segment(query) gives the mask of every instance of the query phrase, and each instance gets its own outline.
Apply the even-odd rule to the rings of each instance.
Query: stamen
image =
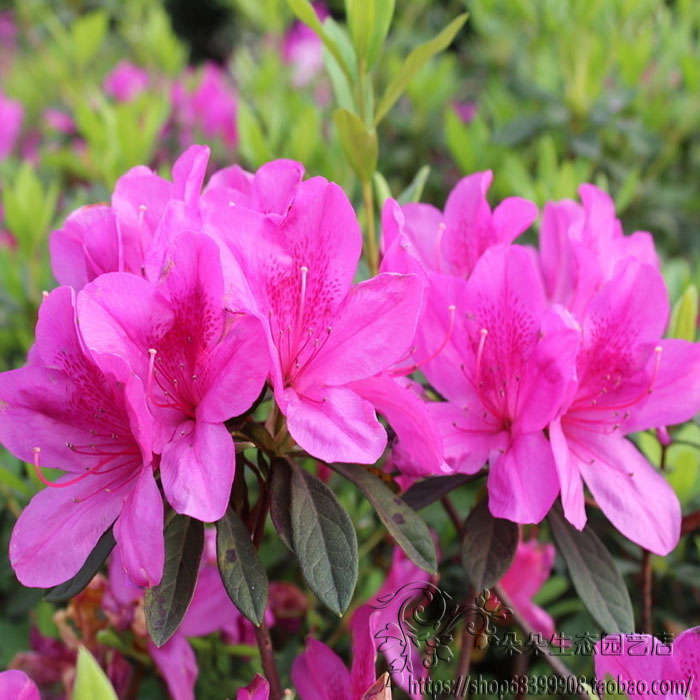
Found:
[[[153,348],[149,348],[149,367],[148,371],[146,392],[148,397],[151,396],[153,380],[155,360],[157,352],[157,350]]]
[[[448,328],[445,336],[441,344],[432,354],[420,361],[411,365],[390,371],[391,376],[406,376],[437,357],[444,349],[450,340],[454,327],[456,307],[455,305],[448,306],[449,318]]]
[[[297,330],[303,322],[305,307],[305,300],[307,285],[307,276],[309,269],[307,266],[300,266],[301,280],[301,293],[297,319]]]
[[[481,377],[481,364],[485,342],[488,335],[488,330],[483,327],[480,331],[480,337],[476,360],[476,370],[475,377],[477,388],[480,394],[480,389],[482,384]]]
[[[633,399],[622,404],[616,405],[598,405],[596,398],[591,402],[592,406],[581,406],[578,410],[587,411],[617,411],[629,408],[633,406],[648,396],[652,393],[656,382],[658,378],[663,347],[657,345],[654,349],[655,356],[654,361],[654,368],[648,386],[637,396]]]
[[[43,290],[42,293],[42,300],[46,300],[48,297],[49,296],[49,292],[45,290]]]

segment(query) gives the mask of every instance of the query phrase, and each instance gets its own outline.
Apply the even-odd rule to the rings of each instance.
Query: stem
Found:
[[[469,623],[465,619],[462,636],[459,661],[455,678],[458,684],[462,678],[466,678],[469,673],[470,664],[475,642],[475,635],[469,632]],[[468,603],[474,598],[474,590],[470,587],[468,591],[465,599]]]
[[[500,586],[495,586],[495,594],[505,607],[509,608],[512,613],[515,622],[528,636],[536,633],[533,628],[520,614],[510,598],[503,590]],[[545,654],[542,658],[546,661],[555,673],[565,679],[572,678],[576,681],[576,676],[572,673],[560,659],[549,654]],[[582,700],[590,700],[586,693],[578,694],[575,695]],[[577,687],[577,681],[573,687]]]
[[[441,498],[441,503],[443,506],[456,531],[458,536],[461,536],[462,530],[462,523],[457,510],[448,495],[446,495]]]
[[[647,550],[643,550],[642,555],[641,580],[642,594],[642,632],[648,634],[652,634],[652,587],[653,581],[650,552]]]
[[[373,198],[373,188],[371,179],[362,183],[362,187],[365,211],[367,220],[367,260],[371,275],[376,275],[378,271],[378,253],[376,237]]]
[[[264,674],[270,685],[270,700],[281,700],[283,696],[281,684],[274,658],[274,652],[267,624],[263,618],[262,626],[254,628],[261,659]]]

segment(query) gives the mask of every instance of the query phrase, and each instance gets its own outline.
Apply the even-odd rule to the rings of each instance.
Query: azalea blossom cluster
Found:
[[[481,172],[461,180],[449,196],[444,213],[426,204],[384,204],[381,274],[354,284],[363,238],[352,206],[340,187],[317,176],[306,180],[300,163],[274,160],[251,175],[235,165],[214,173],[203,188],[209,150],[193,145],[176,161],[169,181],[140,165],[118,180],[110,203],[81,207],[50,240],[52,267],[61,286],[45,296],[26,366],[0,375],[0,441],[19,458],[34,464],[46,488],[34,497],[17,522],[10,544],[10,560],[21,583],[46,588],[74,577],[103,533],[113,524],[123,566],[134,583],[148,588],[162,580],[164,498],[175,511],[209,523],[224,517],[237,465],[232,427],[246,423],[269,385],[276,415],[301,451],[324,462],[377,463],[388,445],[382,415],[396,434],[389,463],[409,477],[476,472],[488,463],[488,502],[492,515],[522,523],[539,523],[560,495],[566,517],[580,529],[586,521],[583,482],[612,523],[630,539],[661,555],[675,547],[680,531],[680,506],[671,488],[626,437],[627,433],[684,422],[700,408],[700,346],[662,337],[668,318],[668,296],[649,233],[624,236],[609,197],[593,186],[581,187],[582,202],[549,203],[542,218],[539,250],[512,242],[536,220],[535,205],[514,197],[491,209],[485,196],[492,174]],[[45,477],[46,467],[65,471],[55,482]],[[411,380],[420,371],[430,384]]]

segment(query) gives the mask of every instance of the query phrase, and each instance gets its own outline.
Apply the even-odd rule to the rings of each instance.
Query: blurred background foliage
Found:
[[[700,221],[700,3],[689,0],[399,0],[385,47],[372,69],[365,98],[372,104],[400,71],[408,51],[433,37],[465,10],[470,18],[453,43],[414,74],[401,98],[379,124],[374,213],[388,194],[443,205],[448,191],[464,173],[493,169],[492,200],[520,194],[542,206],[548,199],[575,198],[579,183],[591,181],[611,192],[626,231],[647,230],[653,232],[674,303],[674,334],[696,338],[698,265]],[[294,54],[309,36],[295,20],[285,0],[102,0],[0,0],[0,131],[9,118],[2,100],[18,101],[23,111],[20,133],[0,156],[0,370],[22,365],[30,344],[42,291],[54,287],[49,265],[48,236],[77,205],[108,200],[116,179],[129,168],[144,163],[167,175],[178,152],[190,142],[209,143],[215,168],[235,162],[252,171],[272,157],[302,160],[309,174],[321,174],[342,184],[361,212],[361,182],[344,156],[333,111],[344,100],[332,58],[319,49]],[[51,604],[39,602],[39,594],[18,587],[5,556],[0,557],[0,668],[28,644],[29,619],[48,637],[56,636]],[[679,592],[700,578],[699,539],[686,538],[670,558],[653,560],[660,582],[678,595],[659,600],[658,616],[680,626],[698,605]],[[391,549],[378,542],[374,512],[355,490],[340,490],[339,496],[357,523],[363,562],[357,599],[369,597],[380,585]],[[198,699],[218,698],[249,677],[258,662],[235,660],[213,637],[196,646],[201,672]],[[689,425],[684,439],[664,456],[671,481],[688,509],[700,506],[700,427]],[[38,485],[30,470],[0,451],[0,537],[4,553],[13,521]],[[540,596],[565,631],[592,628],[586,612],[559,574]],[[209,125],[198,112],[196,95],[207,79],[235,97],[228,124]],[[124,60],[144,71],[146,86],[126,99],[109,93],[104,82]],[[637,572],[639,553],[612,534],[608,543],[623,571]],[[459,545],[440,508],[430,507],[425,516],[444,541]],[[344,0],[331,1],[325,26],[342,40]],[[288,578],[282,556],[272,548],[265,552],[271,578]],[[311,607],[303,628],[330,631],[336,624]],[[659,464],[659,441],[650,435],[641,437],[641,447]],[[464,512],[476,495],[467,486],[454,494]],[[156,680],[143,682],[140,698],[161,697]],[[283,668],[288,668],[299,647],[283,644]],[[446,587],[458,586],[456,570],[452,582],[449,563],[443,575]],[[448,548],[442,553],[447,562],[457,553]]]

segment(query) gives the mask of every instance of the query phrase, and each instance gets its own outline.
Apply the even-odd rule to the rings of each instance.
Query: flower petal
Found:
[[[235,453],[233,440],[223,423],[214,423],[185,421],[177,427],[174,438],[163,448],[161,463],[161,475],[163,487],[167,500],[177,512],[207,522],[214,522],[223,517],[228,503],[235,470]]]
[[[665,555],[675,548],[680,536],[681,512],[679,501],[673,490],[663,477],[647,461],[631,442],[619,436],[599,434],[588,431],[577,431],[573,444],[571,431],[567,429],[567,437],[577,458],[579,470],[602,511],[620,532],[634,542],[659,555]]]
[[[325,387],[310,395],[300,395],[290,389],[284,392],[284,409],[290,434],[303,449],[313,456],[327,462],[353,462],[367,464],[374,464],[383,453],[387,440],[386,432],[377,419],[372,405],[349,389],[340,387]]]
[[[195,685],[198,675],[198,669],[195,654],[185,636],[181,634],[175,634],[167,643],[159,648],[149,640],[148,653],[165,680],[173,700],[195,700]]]
[[[549,439],[559,480],[562,505],[566,519],[579,530],[583,529],[587,520],[582,478],[577,467],[577,460],[571,453],[559,419],[549,424]]]
[[[557,475],[551,448],[547,440],[541,432],[518,435],[506,451],[492,462],[487,484],[489,496],[489,509],[494,516],[511,520],[520,523],[538,523],[544,518],[553,504],[559,491]]]
[[[351,681],[349,672],[339,657],[329,647],[313,638],[309,638],[304,652],[294,660],[291,672],[292,682],[301,700],[353,700],[350,694]]]
[[[163,511],[162,497],[154,479],[152,467],[148,466],[142,468],[134,487],[125,500],[119,517],[115,525],[114,534],[119,547],[123,566],[130,577],[137,585],[144,587],[156,586],[161,581],[164,562]]]

